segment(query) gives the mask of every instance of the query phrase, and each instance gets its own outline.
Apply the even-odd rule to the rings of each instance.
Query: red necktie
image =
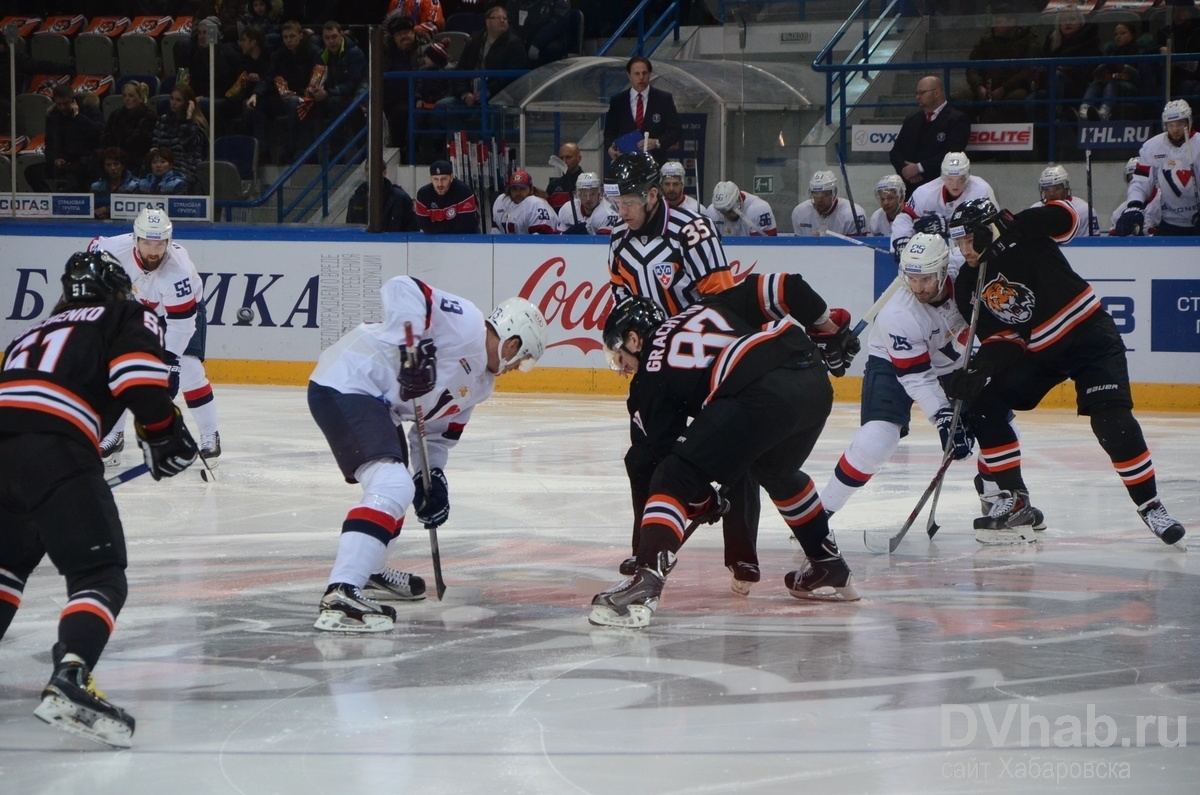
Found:
[[[931,112],[927,112],[925,115],[925,119],[926,123],[930,123],[933,119],[935,115]]]
[[[635,126],[640,130],[642,129],[644,118],[644,114],[643,99],[642,95],[638,92],[635,108]]]

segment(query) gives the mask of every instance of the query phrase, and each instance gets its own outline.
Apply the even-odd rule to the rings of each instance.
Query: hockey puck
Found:
[[[248,306],[244,306],[237,310],[236,315],[238,321],[245,323],[253,322],[254,318],[254,312],[252,308]]]

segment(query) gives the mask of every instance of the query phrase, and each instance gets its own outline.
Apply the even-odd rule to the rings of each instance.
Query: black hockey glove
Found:
[[[586,235],[590,234],[588,227],[586,222],[581,221],[573,224],[559,234],[568,235]]]
[[[974,438],[967,427],[966,422],[965,412],[961,412],[952,439],[950,435],[950,428],[954,413],[952,407],[944,407],[936,413],[933,420],[939,432],[943,451],[951,448],[953,460],[961,460],[970,456],[974,442]]]
[[[818,332],[810,335],[818,347],[831,375],[838,377],[844,376],[854,357],[861,349],[861,344],[858,338],[851,333],[850,326],[851,317],[848,311],[842,308],[831,308],[829,319],[838,324],[839,330],[834,333]]]
[[[945,386],[945,393],[948,398],[961,400],[967,403],[973,402],[978,396],[990,378],[990,372],[971,363],[968,370],[957,370],[946,377]]]
[[[181,366],[179,357],[169,351],[165,351],[163,357],[163,362],[168,366],[168,390],[169,396],[173,399],[177,396],[180,386]]]
[[[697,503],[688,503],[688,518],[701,524],[711,524],[722,518],[730,510],[730,503],[721,490],[710,487],[710,493],[704,501]]]
[[[942,216],[935,212],[929,212],[914,221],[913,226],[914,234],[918,233],[933,234],[939,235],[944,238],[948,238],[948,233],[945,220]]]
[[[1131,201],[1128,205],[1126,210],[1118,218],[1113,230],[1115,236],[1140,236],[1144,227],[1144,204],[1139,201]]]
[[[411,351],[404,345],[400,346],[401,363],[398,378],[400,389],[400,397],[402,401],[410,401],[425,395],[433,389],[436,383],[436,347],[431,339],[422,339],[417,343],[415,351]]]
[[[449,508],[447,480],[441,468],[432,468],[430,472],[430,487],[427,499],[420,471],[414,475],[415,492],[413,502],[413,507],[416,514],[426,527],[438,527],[448,519]]]
[[[1014,246],[1022,237],[1013,214],[1007,210],[1002,210],[1000,214],[1001,225],[994,223],[974,231],[973,246],[974,250],[979,253],[981,257],[986,258],[997,255]]]
[[[174,408],[174,415],[169,425],[154,431],[147,431],[140,422],[134,422],[139,444],[143,451],[145,462],[152,477],[157,481],[164,477],[171,477],[183,471],[196,460],[198,453],[197,445],[184,423],[178,406]]]

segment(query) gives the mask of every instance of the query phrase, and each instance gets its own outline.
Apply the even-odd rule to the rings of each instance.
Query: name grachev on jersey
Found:
[[[686,342],[693,347],[689,359],[690,366],[698,368],[707,367],[737,335],[729,324],[717,312],[707,312],[700,322],[711,327],[712,333],[695,333]],[[679,314],[669,318],[656,329],[649,343],[650,349],[646,355],[645,368],[648,372],[657,372],[662,369],[664,360],[668,355],[667,338],[676,327],[691,320],[694,315],[708,308],[706,305],[697,303],[689,307]],[[676,346],[685,340],[675,337]]]

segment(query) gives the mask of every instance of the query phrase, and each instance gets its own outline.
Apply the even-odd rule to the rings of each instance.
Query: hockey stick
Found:
[[[894,252],[889,249],[882,248],[843,234],[826,230],[823,235],[852,243],[859,246],[866,247],[875,251],[881,253],[894,257]]]
[[[203,465],[199,472],[201,479],[206,483],[210,482],[215,484],[217,480],[215,470],[211,467],[205,458],[197,456]]]
[[[857,206],[853,198],[852,190],[850,184],[841,145],[840,144],[834,147],[838,157],[841,172],[846,188],[847,198],[851,206],[851,212],[855,222],[856,229],[860,235],[865,233],[863,221],[860,217],[856,210]]]
[[[142,463],[126,470],[115,476],[106,479],[106,484],[112,488],[139,477],[148,473],[149,469],[148,464]]]
[[[1092,151],[1089,147],[1085,152],[1086,182],[1088,210],[1087,229],[1087,236],[1094,236],[1098,227],[1098,223],[1094,214],[1093,207],[1092,162]]]
[[[413,405],[421,455],[421,469],[422,487],[427,501],[431,495],[431,475],[428,460],[428,450],[425,423],[423,411],[418,401],[414,398]],[[437,532],[437,526],[426,522],[425,526],[429,534],[432,564],[438,601],[442,601],[446,588],[442,572]],[[406,322],[405,327],[407,360],[409,367],[415,367],[416,352],[414,343],[415,341],[411,322]]]

